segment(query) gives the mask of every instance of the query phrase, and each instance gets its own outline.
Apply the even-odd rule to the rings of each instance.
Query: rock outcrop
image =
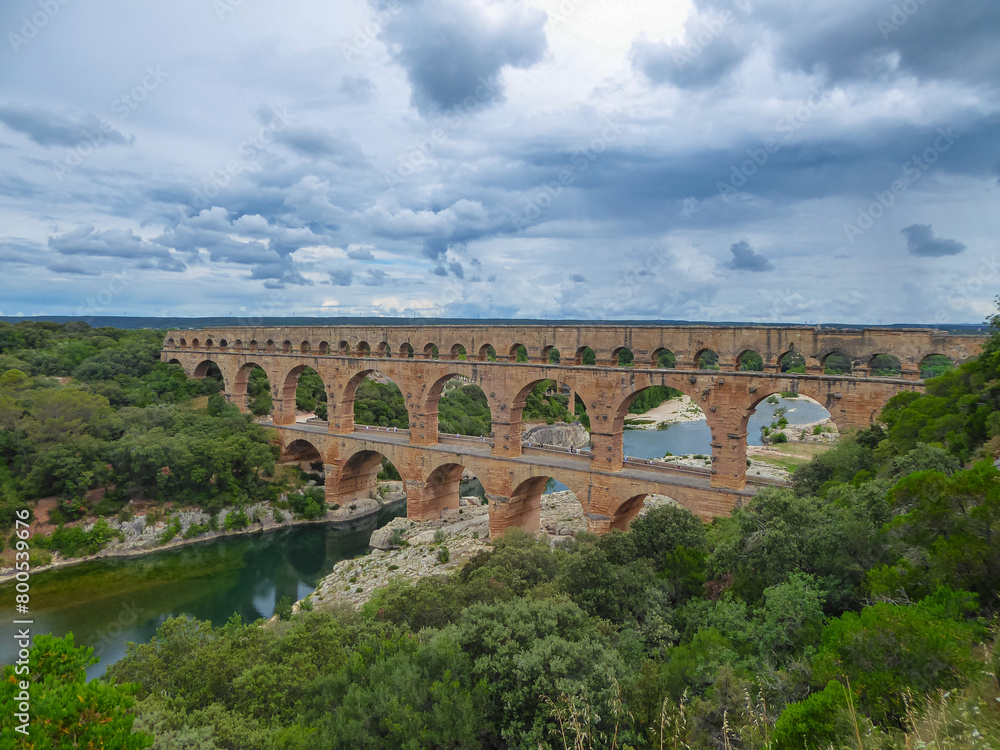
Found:
[[[580,422],[574,422],[570,424],[564,423],[547,424],[530,426],[523,432],[522,439],[532,443],[539,443],[544,445],[565,448],[583,448],[590,444],[590,435]]]

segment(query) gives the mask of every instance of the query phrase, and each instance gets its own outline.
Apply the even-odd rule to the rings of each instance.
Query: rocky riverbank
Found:
[[[554,447],[569,448],[584,448],[590,444],[590,435],[580,422],[573,423],[537,424],[526,425],[522,435],[522,440],[532,443],[536,443]]]
[[[317,608],[326,608],[346,603],[355,606],[360,606],[369,600],[375,591],[396,579],[411,581],[430,575],[440,575],[456,570],[478,552],[490,548],[488,509],[478,498],[462,498],[462,507],[445,511],[440,520],[420,522],[398,517],[372,534],[372,550],[369,555],[339,562],[308,597],[311,605]],[[541,507],[541,527],[553,546],[565,543],[587,528],[582,507],[572,492],[564,491],[543,495]],[[674,503],[670,498],[652,494],[646,500],[640,516],[660,505]],[[297,602],[293,610],[298,611],[302,602]]]
[[[139,514],[128,520],[104,519],[115,536],[106,546],[95,554],[76,557],[65,557],[57,552],[51,553],[50,563],[31,568],[33,573],[104,558],[139,556],[185,545],[209,541],[220,537],[262,532],[300,524],[327,523],[345,529],[356,529],[374,523],[380,511],[400,506],[406,501],[401,482],[388,482],[382,484],[378,493],[369,498],[359,498],[344,506],[329,510],[322,516],[312,519],[296,519],[290,511],[265,502],[243,507],[242,511],[250,522],[242,528],[226,528],[227,518],[238,511],[232,508],[224,509],[214,515],[197,510],[179,510],[166,517],[162,512]],[[15,571],[13,567],[0,567],[0,583],[11,580]],[[83,532],[91,532],[97,521],[81,525]],[[48,554],[46,550],[31,550]]]

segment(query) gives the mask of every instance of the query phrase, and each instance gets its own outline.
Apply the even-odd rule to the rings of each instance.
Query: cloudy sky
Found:
[[[0,314],[264,315],[354,315],[884,323],[982,322],[1000,289],[1000,2],[983,0],[249,0],[4,0],[0,19]]]

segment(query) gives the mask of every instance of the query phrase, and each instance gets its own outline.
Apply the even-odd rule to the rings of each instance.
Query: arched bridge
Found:
[[[346,499],[373,488],[382,457],[390,459],[406,482],[408,516],[419,519],[435,517],[445,508],[456,506],[463,467],[477,474],[490,500],[490,527],[493,534],[513,525],[537,530],[541,492],[550,476],[566,484],[579,497],[593,532],[627,527],[648,493],[666,494],[704,518],[727,513],[756,491],[746,474],[747,422],[757,405],[771,394],[792,391],[811,397],[825,407],[840,430],[868,426],[892,394],[921,389],[920,368],[932,357],[961,362],[979,353],[983,339],[922,329],[833,329],[805,327],[621,326],[607,325],[543,326],[440,326],[221,328],[168,332],[161,359],[181,364],[190,376],[203,377],[213,363],[221,370],[227,398],[246,411],[249,374],[257,366],[265,372],[272,387],[273,419],[286,455],[324,461],[328,500]],[[712,436],[712,469],[706,473],[627,462],[623,455],[623,426],[630,404],[645,389],[660,384],[686,393],[704,411]],[[522,411],[531,389],[545,379],[567,384],[584,403],[591,422],[592,453],[570,453],[522,446]],[[465,439],[438,434],[438,405],[445,383],[456,376],[481,386],[492,414],[492,437]],[[409,413],[410,430],[368,429],[354,425],[354,400],[359,384],[370,375],[390,378],[400,387]],[[299,377],[307,367],[316,370],[327,389],[328,423],[295,423],[295,395]],[[872,366],[889,356],[899,363],[896,377],[878,377]],[[781,372],[791,356],[803,372]]]

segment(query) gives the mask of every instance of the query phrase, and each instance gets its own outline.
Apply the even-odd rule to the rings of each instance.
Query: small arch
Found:
[[[187,348],[188,344],[185,338],[181,338],[179,342],[180,349],[181,348]]]
[[[191,340],[191,346],[193,349],[197,349],[201,346],[200,345],[199,339],[195,338]]]
[[[329,352],[329,343],[326,341],[322,341],[318,346],[318,354],[322,356],[326,356]]]
[[[385,341],[383,341],[378,344],[376,351],[376,356],[383,358],[391,358],[391,346]]]
[[[439,359],[439,351],[437,345],[433,343],[429,343],[424,347],[423,354],[424,359],[432,359],[436,360]]]
[[[516,343],[511,346],[509,353],[509,361],[513,362],[524,363],[528,362],[528,355],[527,348],[522,344]]]
[[[360,450],[349,457],[341,466],[336,484],[336,494],[334,500],[341,505],[345,505],[358,498],[377,498],[379,477],[398,477],[399,473],[391,460],[384,454],[371,450]]]
[[[172,347],[175,346],[175,340],[171,337],[172,338],[168,338],[166,343],[168,347]]]
[[[370,357],[370,346],[367,341],[362,341],[358,343],[356,350],[356,357]]]
[[[461,481],[465,469],[462,464],[454,463],[445,463],[434,469],[429,475],[424,485],[422,499],[424,505],[430,513],[430,517],[440,517],[441,512],[447,509],[456,509],[460,507]]]
[[[218,345],[220,349],[228,349],[229,345],[229,341],[225,339],[221,339]]]
[[[243,351],[243,344],[242,340],[238,339],[233,342],[233,350],[239,352]]]
[[[328,420],[328,396],[326,386],[320,375],[311,367],[300,365],[291,369],[286,376],[283,386],[282,397],[286,403],[294,398],[295,410],[299,412],[313,413],[316,418],[324,421]]]
[[[307,355],[311,353],[311,345],[309,341],[302,341],[300,345],[299,350],[300,354]]]
[[[695,361],[699,370],[719,370],[719,356],[717,352],[711,349],[706,348],[699,351],[695,357]]]
[[[295,439],[282,448],[280,460],[281,464],[299,464],[304,470],[313,468],[306,465],[324,461],[322,455],[318,448],[312,443],[305,439]]]
[[[553,346],[547,346],[542,349],[542,363],[559,364],[561,360],[560,350]]]
[[[664,348],[658,348],[652,353],[651,362],[653,367],[659,369],[676,369],[676,358],[674,354],[670,349]]]
[[[232,400],[242,412],[248,412],[256,416],[263,416],[271,413],[272,404],[271,385],[266,372],[259,364],[251,362],[243,365],[238,371],[234,379]]]
[[[171,358],[173,359],[168,360],[167,364],[169,365],[173,365],[182,366],[180,360],[179,360],[175,358]]]
[[[452,360],[467,360],[467,350],[461,343],[457,343],[452,346],[450,354]]]
[[[619,367],[634,367],[634,354],[630,348],[625,346],[612,350],[612,361]]]
[[[821,368],[824,374],[833,375],[850,375],[853,370],[853,365],[849,356],[841,350],[833,350],[820,357]]]
[[[495,348],[489,344],[484,344],[479,350],[478,357],[479,361],[488,361],[493,362],[497,361],[497,354]]]
[[[343,340],[339,342],[338,348],[338,352],[340,356],[349,356],[351,348],[349,341]]]
[[[644,502],[649,493],[644,493],[633,496],[618,506],[611,517],[610,524],[610,530],[616,530],[627,531],[632,521],[636,518],[643,508]]]
[[[871,377],[884,377],[897,378],[902,377],[902,366],[900,360],[893,355],[884,353],[874,355],[869,362],[869,372]]]
[[[213,339],[209,338],[208,337],[205,341],[204,345],[206,349],[211,349],[214,345]]]
[[[575,364],[579,366],[592,366],[596,365],[596,353],[591,347],[587,346],[577,348],[575,355]]]
[[[414,354],[414,350],[412,346],[409,342],[406,342],[401,345],[399,350],[400,358],[405,359],[413,359],[415,355]]]
[[[792,349],[782,354],[778,361],[780,373],[806,373],[806,363],[804,355]]]
[[[937,377],[954,368],[955,364],[953,360],[945,355],[937,354],[931,354],[924,357],[919,363],[920,379],[927,379]]]
[[[259,343],[255,340],[251,340],[249,344],[249,351],[254,352],[260,352],[260,348]]]
[[[196,366],[192,377],[196,379],[204,379],[207,377],[212,377],[217,379],[222,383],[223,377],[221,369],[215,361],[211,360],[204,360]]]
[[[271,354],[275,352],[275,342],[269,338],[265,344],[265,353]]]
[[[759,352],[755,350],[749,349],[741,352],[737,358],[737,371],[763,372],[764,368],[764,364],[763,359]]]
[[[282,344],[282,353],[287,354],[291,354],[293,350],[293,346],[291,340],[285,340]]]

